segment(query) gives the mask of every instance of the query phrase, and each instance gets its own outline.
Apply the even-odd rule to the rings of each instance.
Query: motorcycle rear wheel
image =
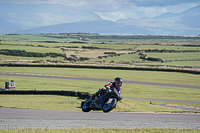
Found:
[[[117,99],[115,98],[107,98],[109,99],[105,100],[103,107],[103,112],[106,113],[110,111],[114,108],[116,107],[117,103]],[[110,103],[109,100],[110,100],[112,99],[112,100]]]
[[[82,107],[82,111],[84,112],[88,112],[92,110],[91,109],[90,107],[92,103],[91,99],[89,99],[86,101],[85,102]]]

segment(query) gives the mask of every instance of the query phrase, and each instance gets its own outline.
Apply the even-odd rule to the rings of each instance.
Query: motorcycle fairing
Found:
[[[96,102],[96,103],[100,104],[100,107],[103,108],[104,103],[106,99],[112,97],[116,97],[112,92],[108,92],[108,93],[103,94],[105,95],[100,96]]]

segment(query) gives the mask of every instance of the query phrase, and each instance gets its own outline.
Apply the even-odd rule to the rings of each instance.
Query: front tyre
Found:
[[[92,103],[91,99],[89,99],[86,101],[85,102],[82,107],[82,111],[84,112],[88,112],[92,109],[90,107]]]
[[[109,99],[105,100],[103,107],[103,112],[105,112],[105,113],[110,111],[114,108],[116,107],[117,103],[117,99],[115,98],[107,98]]]

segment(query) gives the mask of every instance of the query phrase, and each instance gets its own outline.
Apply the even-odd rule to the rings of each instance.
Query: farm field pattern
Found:
[[[166,36],[116,36],[89,34],[80,33],[74,34],[66,34],[59,34],[51,35],[53,34],[29,35],[0,35],[0,39],[2,37],[0,45],[1,54],[0,61],[3,63],[37,63],[48,64],[52,63],[59,64],[57,63],[66,64],[94,64],[99,65],[122,66],[152,66],[159,67],[157,66],[170,67],[193,69],[199,72],[200,60],[200,37]],[[33,55],[29,53],[37,53]],[[10,54],[13,53],[18,53],[19,54]]]

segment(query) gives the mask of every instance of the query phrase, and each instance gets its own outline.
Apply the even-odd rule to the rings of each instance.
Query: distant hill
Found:
[[[148,34],[150,33],[149,30],[144,27],[140,27],[129,25],[117,23],[111,21],[103,20],[97,20],[93,21],[86,21],[70,23],[59,24],[57,25],[46,26],[30,29],[18,31],[15,33],[22,34],[29,34],[50,33],[74,33],[81,32],[88,33],[92,33],[111,34]]]
[[[50,33],[70,33],[81,32],[88,33],[111,34],[115,34],[122,35],[126,34],[139,35],[200,35],[200,5],[180,13],[165,13],[159,16],[136,19],[128,18],[130,19],[120,19],[115,22],[106,20],[102,20],[100,16],[92,12],[86,11],[81,11],[77,9],[70,7],[59,5],[48,5],[50,4],[42,5],[31,5],[9,4],[1,4],[0,7],[0,24],[1,24],[0,31],[1,34],[10,33],[27,34]]]
[[[4,34],[9,33],[20,30],[22,29],[18,26],[17,26],[14,24],[10,22],[8,22],[0,18],[0,34]]]
[[[180,13],[170,13],[170,12],[162,14],[162,15],[154,17],[149,18],[131,19],[132,18],[126,19],[121,19],[116,21],[117,23],[121,23],[129,25],[133,25],[144,26],[149,27],[155,33],[160,34],[185,35],[199,35],[200,33],[200,10],[200,5]]]
[[[200,5],[198,6],[197,6],[188,10],[184,11],[185,12],[180,13],[180,19],[182,20],[182,24],[189,27],[194,28],[200,28]]]
[[[162,19],[171,18],[173,22],[173,18],[178,18],[180,19],[179,22],[176,22],[183,25],[187,27],[196,28],[200,28],[200,5],[198,6],[197,6],[187,10],[180,13],[166,13],[156,17],[154,18],[158,19]]]

